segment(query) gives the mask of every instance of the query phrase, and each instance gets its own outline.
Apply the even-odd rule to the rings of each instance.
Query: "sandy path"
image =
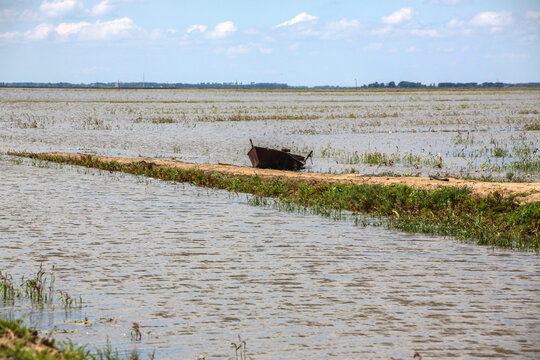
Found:
[[[102,161],[114,161],[124,164],[143,161],[158,165],[181,169],[195,169],[212,173],[217,172],[225,175],[258,176],[264,179],[287,179],[292,181],[305,182],[313,184],[321,182],[347,184],[360,184],[364,183],[385,185],[394,184],[402,184],[417,188],[432,189],[441,188],[447,186],[465,186],[471,189],[473,193],[482,196],[497,191],[504,196],[515,194],[527,194],[519,197],[524,202],[531,202],[540,201],[540,183],[531,183],[487,182],[472,180],[450,178],[449,181],[439,181],[424,177],[402,177],[368,176],[353,174],[342,174],[308,173],[267,169],[259,169],[250,167],[222,164],[196,164],[148,158],[138,158],[91,156]],[[49,153],[45,155],[59,156],[67,159],[72,158],[79,159],[85,155],[69,153]]]

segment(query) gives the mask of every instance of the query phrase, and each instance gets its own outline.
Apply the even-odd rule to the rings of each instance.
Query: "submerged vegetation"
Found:
[[[478,244],[532,251],[540,251],[540,202],[521,204],[515,196],[505,197],[496,192],[482,198],[474,196],[468,188],[446,187],[436,190],[418,189],[403,185],[346,185],[323,183],[312,184],[279,179],[265,180],[257,176],[230,176],[193,169],[184,170],[170,167],[160,166],[142,161],[124,164],[114,161],[105,161],[89,155],[68,158],[47,154],[13,153],[11,155],[29,157],[35,159],[83,166],[111,171],[118,171],[171,181],[186,182],[199,186],[209,187],[273,198],[290,209],[308,209],[313,212],[330,217],[342,211],[350,211],[353,215],[366,214],[379,219],[381,224],[406,231],[427,233],[455,237],[461,240],[473,241]]]

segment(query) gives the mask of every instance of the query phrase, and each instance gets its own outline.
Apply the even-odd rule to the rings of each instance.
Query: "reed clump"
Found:
[[[0,290],[1,300],[7,304],[15,304],[16,300],[24,299],[29,300],[32,306],[41,308],[48,307],[54,307],[56,303],[66,310],[82,307],[82,297],[74,297],[64,290],[55,290],[54,286],[55,282],[54,268],[48,273],[43,270],[41,265],[36,274],[28,277],[23,276],[19,285],[15,282],[12,275],[8,273],[0,272]]]
[[[199,186],[209,187],[250,194],[258,196],[275,198],[281,203],[295,209],[310,209],[321,215],[332,216],[337,211],[350,211],[354,214],[365,213],[385,220],[380,222],[400,230],[449,236],[483,245],[497,246],[527,251],[540,251],[540,202],[520,204],[516,196],[504,197],[497,193],[482,197],[474,196],[469,189],[460,187],[445,187],[437,190],[417,189],[406,185],[340,184],[295,182],[282,179],[265,180],[257,176],[228,176],[218,173],[205,172],[197,169],[180,169],[141,162],[122,164],[115,161],[103,161],[89,155],[69,158],[46,154],[17,153],[12,155],[24,156],[36,159],[79,165],[105,170],[123,172],[171,181],[186,182]]]

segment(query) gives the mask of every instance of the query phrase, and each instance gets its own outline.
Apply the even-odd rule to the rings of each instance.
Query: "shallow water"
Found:
[[[247,154],[250,137],[259,146],[278,147],[287,146],[304,155],[314,150],[313,164],[309,163],[309,171],[340,172],[354,171],[364,174],[393,172],[403,174],[503,177],[509,172],[515,175],[536,174],[535,180],[540,182],[539,170],[507,168],[523,159],[537,159],[540,142],[537,131],[524,131],[526,125],[539,124],[540,91],[414,91],[408,92],[282,91],[147,90],[15,89],[0,88],[0,150],[85,152],[90,154],[159,157],[199,163],[229,163],[239,165],[249,165]],[[361,161],[362,154],[377,152],[392,155],[395,162],[372,166]],[[228,121],[232,116],[245,117],[250,121]],[[504,156],[494,156],[496,150]]]
[[[128,175],[60,165],[17,160],[4,155],[0,160],[0,270],[10,272],[17,279],[35,272],[41,263],[47,271],[54,264],[57,288],[83,297],[84,307],[79,310],[29,310],[28,304],[1,307],[1,314],[24,315],[41,330],[62,329],[72,333],[54,335],[81,343],[104,345],[108,337],[115,348],[129,351],[135,346],[145,354],[156,350],[156,359],[193,359],[203,353],[208,360],[235,355],[229,346],[239,333],[247,342],[248,355],[256,359],[387,358],[391,356],[409,358],[417,350],[426,358],[539,358],[540,352],[540,263],[538,255],[494,249],[456,242],[452,239],[391,231],[378,227],[357,227],[346,221],[335,222],[315,216],[291,214],[247,205],[245,196]],[[134,344],[130,338],[131,322],[140,322],[143,333],[142,342]],[[84,326],[68,321],[86,318],[95,322]],[[101,318],[115,318],[111,323],[96,321]]]

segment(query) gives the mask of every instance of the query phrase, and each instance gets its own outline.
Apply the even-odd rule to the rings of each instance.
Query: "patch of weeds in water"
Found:
[[[131,334],[131,340],[136,342],[140,342],[142,338],[142,333],[140,329],[140,325],[138,322],[134,322],[132,323]]]
[[[5,302],[15,303],[14,302],[16,298],[21,296],[20,290],[16,286],[11,275],[7,273],[0,272],[0,291],[2,295],[2,300]]]
[[[535,109],[533,110],[525,109],[523,110],[519,110],[517,113],[521,115],[528,114],[539,114],[539,111]]]
[[[538,123],[534,123],[528,124],[524,126],[524,130],[529,131],[540,131],[540,122]]]
[[[155,117],[150,121],[154,124],[168,124],[177,123],[177,122],[174,118],[170,117]]]
[[[496,157],[504,157],[508,155],[508,151],[502,148],[498,147],[497,147],[493,149],[493,156]]]
[[[21,158],[17,158],[9,157],[9,162],[16,165],[21,165],[23,162]]]
[[[109,125],[106,125],[104,119],[94,118],[90,116],[85,119],[84,120],[82,124],[82,128],[86,130],[110,130],[113,128]]]
[[[45,273],[41,265],[37,273],[27,278],[23,277],[19,286],[13,281],[13,277],[7,273],[0,273],[0,291],[4,302],[15,304],[17,299],[24,299],[29,300],[32,306],[36,306],[41,308],[46,307],[55,307],[55,301],[59,303],[65,310],[82,307],[82,297],[74,298],[67,293],[67,291],[59,290],[55,291],[54,286],[55,282],[54,267],[49,273]],[[57,298],[54,294],[58,294]]]
[[[384,165],[389,166],[393,165],[394,161],[394,160],[390,158],[387,154],[379,152],[375,152],[367,151],[363,153],[362,152],[361,158],[362,162],[366,164],[373,165]]]
[[[264,114],[260,115],[240,114],[232,114],[228,115],[205,115],[197,117],[194,121],[205,122],[225,122],[250,121],[273,120],[313,120],[321,118],[317,115],[305,114]]]
[[[540,174],[540,157],[534,158],[527,158],[521,159],[514,161],[509,164],[504,166],[504,167],[508,169],[521,171],[529,173]]]
[[[17,120],[17,126],[18,128],[27,129],[37,129],[39,126],[36,120],[28,121],[23,121],[19,120],[18,122]]]
[[[454,145],[463,145],[467,146],[469,145],[473,145],[475,142],[474,136],[472,135],[468,132],[464,135],[464,134],[460,132],[459,131],[454,139]]]
[[[235,351],[235,355],[234,357],[230,357],[226,360],[233,360],[231,359],[240,360],[248,360],[247,353],[247,341],[243,339],[239,334],[238,337],[238,342],[231,342],[231,346]]]
[[[304,182],[281,179],[263,179],[258,176],[235,176],[203,171],[195,169],[180,169],[141,162],[122,164],[115,161],[107,161],[91,156],[63,157],[45,154],[12,153],[15,155],[90,167],[112,171],[121,171],[137,175],[143,175],[169,181],[186,182],[199,186],[223,189],[239,193],[247,193],[262,197],[274,198],[281,203],[283,207],[299,211],[310,211],[336,219],[342,211],[350,211],[353,215],[362,213],[386,219],[384,223],[391,227],[407,231],[431,233],[445,236],[451,235],[463,240],[474,241],[478,244],[505,247],[528,251],[540,251],[540,202],[520,204],[516,196],[504,197],[496,192],[484,197],[474,196],[469,189],[449,186],[434,190],[418,189],[406,185],[342,184],[317,183],[309,184]],[[254,202],[265,203],[254,198]]]

